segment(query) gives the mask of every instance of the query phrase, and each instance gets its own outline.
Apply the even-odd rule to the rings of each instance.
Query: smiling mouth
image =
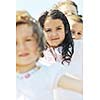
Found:
[[[53,40],[58,40],[60,38],[53,38],[55,39],[50,39]]]
[[[29,53],[25,53],[18,55],[21,57],[25,57],[29,55]]]

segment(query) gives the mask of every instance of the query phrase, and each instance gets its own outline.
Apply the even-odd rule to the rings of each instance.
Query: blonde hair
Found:
[[[30,20],[28,19],[33,20],[32,16],[26,11],[24,10],[19,10],[21,11],[16,11],[16,22],[21,21]]]
[[[70,0],[65,0],[67,1],[59,2],[52,7],[52,9],[59,9],[59,7],[61,7],[63,5],[68,6],[69,5],[73,5],[76,9],[78,14],[78,7],[75,2],[74,2]]]
[[[74,21],[81,23],[83,23],[83,21],[81,17],[77,15],[71,15],[66,17]]]
[[[24,24],[28,24],[26,25],[32,26],[33,36],[36,35],[37,41],[37,42],[39,45],[40,50],[41,54],[42,57],[42,52],[45,48],[45,40],[44,35],[39,23],[26,11],[20,10],[21,11],[16,11],[16,27],[19,25]]]

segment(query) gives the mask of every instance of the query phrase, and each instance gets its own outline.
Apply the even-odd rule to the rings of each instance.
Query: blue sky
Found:
[[[37,19],[43,11],[50,9],[55,3],[56,5],[58,1],[64,1],[62,0],[16,0],[16,10],[27,10],[33,17]],[[74,0],[72,1],[76,1],[75,2],[78,6],[79,14],[83,15],[83,9],[82,11],[83,7],[83,1],[81,0]]]

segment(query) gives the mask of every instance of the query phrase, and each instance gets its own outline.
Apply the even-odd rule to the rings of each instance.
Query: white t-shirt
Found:
[[[66,73],[68,73],[74,76],[80,78],[78,79],[82,79],[83,75],[83,40],[81,39],[79,40],[74,40],[74,52],[70,65],[69,65],[66,63],[64,63],[65,69],[66,67]],[[68,90],[65,90],[61,88],[57,88],[55,91],[56,99],[54,100],[82,100],[83,98],[81,94]],[[40,61],[42,61],[42,62],[47,64],[49,65],[57,61],[54,60],[54,58],[48,48],[47,51],[44,52],[45,56],[42,60],[41,58]],[[58,62],[60,61],[61,63],[61,58],[59,52],[57,54],[57,50],[58,50],[56,47],[55,52],[56,52],[59,59]],[[60,49],[62,49],[61,47]]]
[[[74,53],[71,60],[70,64],[69,66],[67,62],[64,62],[64,65],[66,69],[66,72],[71,74],[81,79],[82,79],[83,75],[83,40],[82,39],[78,40],[74,40]],[[62,62],[62,58],[61,53],[62,47],[57,47],[59,48],[52,49],[52,48],[48,48],[48,49],[44,51],[44,57],[39,60],[43,62],[41,63],[43,63],[50,66],[52,64],[56,62],[62,63],[60,62]],[[56,60],[55,61],[54,56],[56,56]],[[49,50],[51,49],[51,51]]]
[[[39,70],[35,71],[34,70],[34,69],[26,73],[22,74],[17,73],[16,83],[17,99],[18,100],[54,100],[54,98],[53,91],[55,87],[56,89],[57,83],[59,79],[64,73],[65,70],[62,65],[55,63],[57,64],[54,64],[50,67],[44,66],[44,67],[42,66]]]
[[[45,64],[46,62],[50,65],[56,62],[61,63],[62,61],[62,57],[61,53],[62,51],[62,47],[58,47],[53,49],[52,47],[50,48],[46,48],[48,49],[44,50],[43,55],[44,53],[44,57],[40,59],[43,61],[44,61]],[[55,58],[56,58],[56,59],[55,60]]]
[[[74,53],[69,67],[71,67],[67,70],[69,71],[67,72],[81,79],[83,78],[83,43],[82,39],[78,40],[74,40]]]
[[[68,65],[64,65],[66,66],[66,72],[67,72],[72,75],[75,75],[73,76],[80,78],[78,79],[82,79],[83,75],[83,69],[82,71],[83,67],[83,62],[82,64],[83,60],[83,47],[82,40],[75,40],[74,43],[74,52],[71,62],[69,66]],[[57,88],[55,91],[56,96],[57,95],[55,100],[83,100],[83,96],[80,94],[69,90],[65,90],[61,88]]]

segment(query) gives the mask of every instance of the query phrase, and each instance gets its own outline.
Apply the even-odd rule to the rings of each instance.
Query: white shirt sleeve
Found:
[[[20,91],[16,90],[16,100],[25,100],[23,95],[22,95]]]
[[[57,88],[57,86],[58,82],[61,77],[61,76],[65,75],[66,71],[65,67],[61,64],[59,63],[54,63],[56,64],[52,64],[50,67],[49,65],[50,69],[48,73],[51,75],[51,83],[53,84],[53,88]]]

